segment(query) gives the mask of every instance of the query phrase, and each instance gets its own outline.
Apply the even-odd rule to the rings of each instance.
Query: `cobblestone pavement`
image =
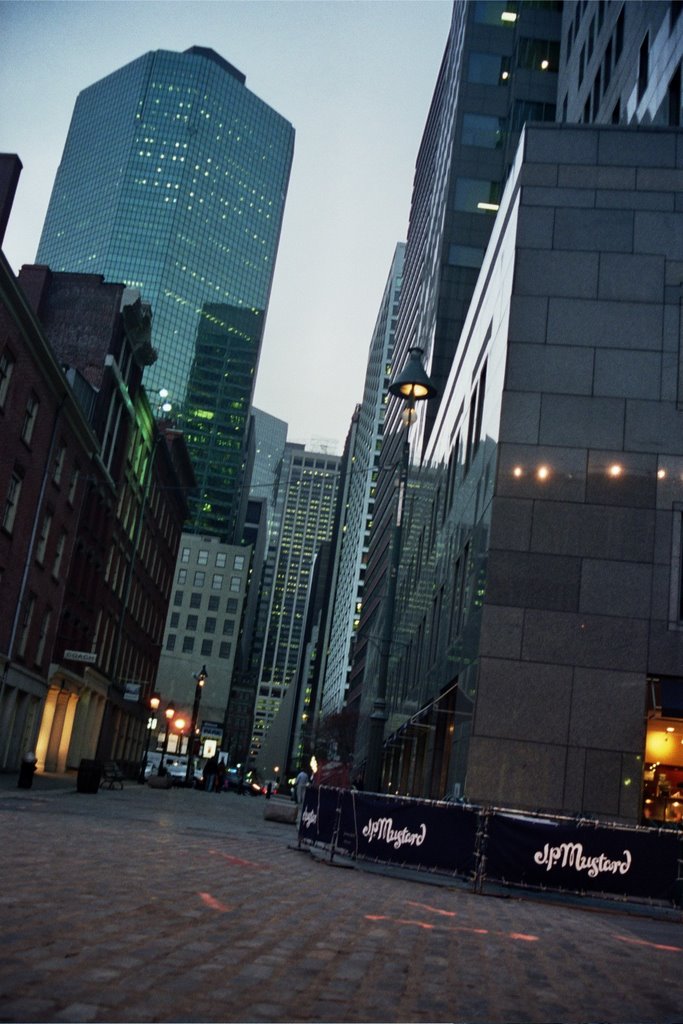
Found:
[[[677,912],[666,919],[616,910],[587,909],[527,899],[477,896],[458,888],[339,868],[298,850],[294,826],[263,819],[264,798],[181,790],[160,791],[128,782],[122,791],[77,794],[74,780],[36,778],[32,790],[16,790],[16,779],[0,782],[0,1020],[15,1022],[557,1022],[683,1022],[683,925]]]

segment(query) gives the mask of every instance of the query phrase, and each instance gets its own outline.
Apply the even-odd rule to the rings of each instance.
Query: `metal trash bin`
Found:
[[[101,761],[82,759],[80,762],[77,775],[77,791],[83,793],[97,793],[99,789],[103,770]]]
[[[36,769],[37,758],[33,752],[27,752],[23,757],[20,766],[18,781],[18,788],[31,789],[33,780]]]

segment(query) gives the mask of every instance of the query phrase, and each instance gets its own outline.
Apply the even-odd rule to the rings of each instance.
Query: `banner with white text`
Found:
[[[358,856],[416,867],[440,870],[467,876],[473,876],[475,865],[474,849],[477,826],[477,811],[455,805],[381,798],[375,795],[357,792],[351,794],[352,798],[356,847]],[[352,832],[350,827],[344,830],[344,835]]]
[[[485,880],[576,892],[607,893],[629,897],[673,900],[681,848],[680,838],[676,833],[666,834],[616,827],[596,826],[589,822],[571,822],[511,815],[495,812],[489,818],[486,843]]]

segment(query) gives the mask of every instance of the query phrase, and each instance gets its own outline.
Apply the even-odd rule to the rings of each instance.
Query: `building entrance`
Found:
[[[683,719],[677,718],[653,717],[648,719],[647,729],[643,784],[643,818],[648,822],[659,822],[680,823],[683,819]]]

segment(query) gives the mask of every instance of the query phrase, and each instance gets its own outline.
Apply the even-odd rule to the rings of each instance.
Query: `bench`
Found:
[[[102,775],[100,786],[103,788],[113,789],[117,784],[122,790],[124,777],[117,763],[113,761],[109,762],[105,762],[103,766]]]

